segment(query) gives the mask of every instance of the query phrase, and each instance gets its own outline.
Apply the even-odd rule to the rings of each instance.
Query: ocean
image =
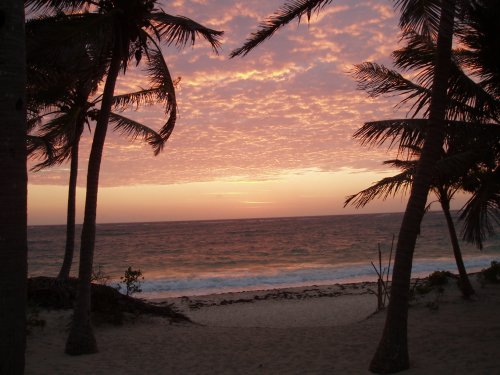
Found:
[[[377,277],[371,263],[378,265],[378,246],[381,248],[383,266],[387,268],[393,235],[397,236],[402,217],[401,213],[308,217],[139,223],[98,224],[94,262],[94,266],[110,277],[107,285],[117,285],[127,268],[140,269],[143,275],[141,298],[155,298],[199,295],[223,292],[366,281],[374,281]],[[430,212],[425,215],[416,247],[413,265],[413,277],[423,277],[436,270],[447,270],[457,273],[445,221],[442,212]],[[65,225],[29,226],[28,231],[28,272],[30,276],[56,276],[62,263],[65,239]],[[482,251],[461,241],[462,252],[468,272],[477,271],[488,266],[492,260],[500,260],[500,235],[487,240]],[[77,240],[72,275],[76,276],[78,268],[79,234],[82,226],[77,226]]]

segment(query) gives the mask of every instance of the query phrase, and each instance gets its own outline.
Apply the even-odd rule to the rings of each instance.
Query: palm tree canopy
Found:
[[[145,54],[148,59],[148,72],[153,81],[157,84],[155,92],[149,91],[132,98],[144,100],[153,96],[165,103],[165,111],[169,116],[160,133],[166,142],[172,132],[177,118],[177,106],[175,97],[174,84],[159,48],[159,42],[183,48],[187,43],[194,44],[197,38],[201,37],[208,41],[216,53],[220,47],[220,38],[223,32],[210,29],[186,17],[169,15],[156,6],[158,0],[131,0],[127,1],[111,0],[101,0],[96,2],[91,0],[26,0],[25,5],[35,12],[42,11],[55,14],[49,22],[33,21],[40,23],[51,30],[53,38],[63,51],[72,56],[71,50],[76,37],[92,50],[100,59],[109,60],[112,53],[118,54],[122,62],[122,68],[124,72],[132,59],[139,63]],[[38,46],[37,52],[43,51],[45,43],[36,42],[36,38],[34,43]],[[71,13],[63,15],[64,11]]]
[[[499,223],[500,213],[498,175],[498,167],[500,163],[500,98],[498,94],[499,81],[491,80],[500,70],[497,57],[500,43],[495,34],[499,17],[490,17],[491,13],[500,16],[498,2],[476,2],[462,23],[458,34],[461,47],[453,51],[448,93],[449,101],[446,112],[445,137],[443,156],[436,166],[434,184],[452,183],[464,190],[472,193],[472,197],[463,208],[461,217],[464,221],[463,238],[481,248],[486,235],[493,232],[494,223]],[[431,93],[431,87],[436,46],[431,35],[419,35],[412,29],[403,34],[408,45],[393,53],[395,65],[401,69],[417,71],[416,83],[404,78],[399,72],[374,63],[365,63],[354,66],[353,75],[358,82],[358,87],[368,92],[372,96],[402,94],[403,98],[398,105],[409,104],[412,118],[421,112],[427,117]],[[364,144],[379,146],[387,142],[390,148],[396,146],[399,153],[404,153],[409,157],[415,156],[414,149],[422,147],[426,132],[427,119],[408,118],[368,122],[353,135]],[[359,207],[378,196],[384,198],[397,192],[403,182],[389,178],[381,181],[369,188],[347,198],[346,204],[352,203]]]

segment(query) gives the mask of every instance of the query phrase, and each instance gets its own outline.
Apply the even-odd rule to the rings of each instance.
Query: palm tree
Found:
[[[96,93],[98,83],[104,74],[104,69],[88,55],[86,49],[82,48],[82,52],[78,58],[78,62],[86,62],[88,66],[96,67],[95,71],[91,71],[78,77],[77,72],[64,72],[63,78],[60,71],[56,73],[53,63],[47,68],[41,69],[40,64],[44,64],[46,60],[32,62],[31,68],[39,73],[43,71],[45,76],[55,76],[53,80],[46,80],[33,78],[34,84],[28,85],[35,119],[39,122],[47,115],[52,117],[49,121],[39,127],[40,138],[46,142],[32,143],[28,150],[30,156],[45,159],[31,169],[36,171],[62,163],[70,158],[70,170],[68,194],[66,237],[66,242],[63,263],[58,276],[59,280],[63,281],[68,279],[73,259],[74,248],[76,188],[77,184],[79,143],[85,125],[89,126],[99,113],[96,107],[101,102],[101,95],[91,100],[91,94]],[[137,107],[142,104],[164,103],[169,94],[162,88],[171,78],[161,55],[157,54],[159,64],[155,68],[156,76],[151,77],[155,86],[135,93],[120,95],[114,98],[114,108],[122,111],[132,104]],[[156,156],[163,149],[164,141],[158,133],[147,126],[112,112],[109,120],[115,125],[114,130],[133,139],[140,137],[152,147]],[[37,113],[37,105],[48,112]],[[66,61],[58,66],[67,65]],[[148,58],[148,63],[155,61]],[[71,64],[71,71],[76,67]],[[174,103],[176,97],[172,94]],[[53,146],[48,149],[47,144]]]
[[[495,2],[487,1],[461,2],[444,1],[442,5],[440,26],[437,36],[437,48],[433,67],[432,86],[429,109],[429,118],[422,153],[417,166],[417,170],[410,197],[400,231],[393,275],[393,284],[391,292],[391,299],[397,297],[396,301],[390,302],[383,334],[376,353],[369,368],[374,372],[387,373],[399,371],[408,367],[407,342],[406,338],[407,328],[407,309],[409,282],[413,252],[419,225],[425,208],[425,197],[432,182],[432,164],[436,164],[444,141],[445,117],[448,95],[453,92],[454,87],[447,84],[453,67],[451,56],[451,44],[453,33],[455,9],[460,17],[458,36],[465,30],[470,29],[470,21],[474,16],[476,9],[491,9]],[[489,48],[494,42],[494,34],[489,33]],[[496,23],[495,18],[491,16],[490,25]],[[498,112],[494,107],[493,111]]]
[[[460,279],[459,286],[465,298],[469,298],[474,292],[465,268],[455,227],[450,211],[450,203],[454,195],[461,187],[460,183],[461,175],[449,177],[447,168],[440,167],[438,162],[434,179],[431,186],[431,190],[435,193],[443,211],[447,224],[453,251]],[[417,160],[401,160],[397,159],[385,161],[384,164],[399,168],[401,172],[393,176],[385,178],[377,182],[368,188],[346,198],[344,205],[352,204],[357,208],[363,207],[372,200],[380,197],[385,200],[389,196],[394,196],[400,192],[404,192],[410,189],[413,180],[415,176]],[[441,161],[445,164],[447,160],[445,159]],[[468,165],[465,172],[470,169]],[[414,153],[418,154],[418,150]]]
[[[474,176],[463,182],[467,191],[473,193],[486,183],[493,184],[488,188],[482,188],[481,200],[474,199],[477,205],[475,209],[468,209],[466,204],[461,220],[465,219],[463,234],[464,239],[475,244],[481,249],[486,232],[493,232],[493,223],[498,214],[498,205],[495,199],[495,187],[494,171],[499,164],[499,145],[495,142],[500,121],[499,115],[500,101],[498,88],[492,85],[481,59],[473,58],[474,50],[461,48],[453,51],[452,67],[449,81],[446,132],[446,148],[452,144],[465,145],[477,151],[471,154],[478,164]],[[389,148],[398,147],[398,153],[403,154],[408,146],[421,148],[425,134],[426,120],[414,118],[420,111],[427,115],[431,92],[429,85],[429,77],[432,73],[432,57],[435,53],[435,45],[427,38],[414,34],[406,35],[408,46],[393,53],[396,66],[403,69],[413,69],[421,72],[417,75],[418,83],[405,78],[398,72],[374,63],[364,63],[356,65],[352,75],[358,82],[359,88],[368,92],[371,97],[387,94],[403,94],[400,104],[410,104],[413,118],[366,122],[353,136],[366,145],[379,146],[389,142]],[[478,33],[471,29],[466,35],[470,37]],[[466,71],[475,73],[473,77],[469,76]],[[477,145],[481,145],[481,150],[477,150]],[[483,192],[489,192],[488,197]]]
[[[472,172],[475,176],[488,174],[498,163],[499,156],[498,137],[498,110],[500,103],[492,88],[477,82],[468,76],[463,69],[471,71],[473,67],[480,68],[480,61],[472,61],[461,58],[465,54],[470,56],[471,49],[466,50],[462,49],[454,50],[449,81],[446,132],[446,148],[441,153],[450,159],[450,155],[455,154],[451,159],[457,159],[454,165],[445,165],[449,169],[455,172],[451,180],[444,179],[444,171],[437,172],[431,187],[437,195],[445,214],[462,283],[462,290],[465,297],[473,293],[461,257],[455,229],[449,211],[449,202],[457,187],[471,191]],[[373,97],[385,94],[404,94],[400,104],[410,104],[414,117],[421,111],[427,112],[432,93],[429,87],[436,47],[430,35],[419,35],[412,31],[406,31],[403,35],[409,45],[393,53],[396,66],[406,69],[412,68],[419,72],[417,83],[408,80],[396,71],[374,63],[365,63],[356,65],[352,75],[358,82],[358,87],[366,91]],[[390,147],[399,145],[399,154],[409,150],[420,154],[426,128],[426,120],[404,119],[369,122],[354,134],[363,144],[380,145],[390,141]],[[369,188],[347,198],[346,204],[352,203],[359,207],[363,206],[376,197],[385,197],[409,188],[414,177],[416,161],[388,161],[401,168],[403,172],[395,176],[383,179]],[[481,216],[477,214],[468,216],[468,221],[465,226],[465,233],[470,237],[470,228],[476,228],[477,218]],[[478,33],[470,30],[465,35],[469,37]],[[481,248],[481,236],[475,243]],[[480,82],[484,82],[484,75],[480,75]],[[475,189],[484,184],[475,183]],[[472,212],[465,207],[466,212]]]
[[[409,287],[413,254],[421,220],[425,209],[427,197],[431,183],[433,166],[438,160],[444,137],[444,125],[447,87],[450,65],[451,49],[455,18],[456,0],[431,1],[417,0],[398,0],[394,3],[401,9],[400,25],[404,29],[413,29],[422,34],[437,34],[437,51],[432,79],[432,92],[429,110],[429,123],[424,144],[398,238],[393,275],[393,282],[391,290],[391,296],[384,333],[370,368],[373,372],[396,372],[409,367],[409,360],[407,342],[407,326]],[[272,36],[274,32],[294,19],[300,19],[305,14],[309,20],[313,11],[318,11],[332,1],[310,0],[298,0],[288,2],[273,16],[263,23],[258,31],[252,34],[242,47],[232,52],[230,56],[244,55],[268,38]]]
[[[455,0],[443,0],[442,5],[437,42],[429,116],[428,127],[424,144],[417,166],[415,177],[399,233],[393,270],[391,293],[383,334],[373,359],[370,364],[370,371],[378,373],[391,373],[401,371],[409,367],[409,360],[407,336],[407,327],[410,281],[414,249],[422,218],[425,211],[426,202],[432,179],[432,172],[435,164],[439,158],[444,139],[444,126],[448,81],[450,67],[455,8]]]
[[[157,0],[131,0],[127,1],[103,0],[96,3],[90,0],[27,0],[27,4],[37,9],[47,8],[73,11],[78,7],[86,9],[97,5],[97,13],[72,14],[70,18],[75,16],[92,21],[96,20],[92,28],[96,30],[96,24],[99,20],[112,29],[107,33],[101,33],[101,39],[110,36],[105,49],[109,62],[100,111],[97,120],[88,166],[85,210],[81,241],[78,294],[75,306],[73,321],[66,345],[66,353],[76,355],[97,352],[97,346],[90,322],[90,288],[95,238],[98,185],[100,168],[104,143],[113,102],[115,85],[121,68],[125,74],[129,61],[133,58],[139,60],[144,52],[146,55],[151,52],[151,45],[155,46],[163,39],[169,44],[174,44],[181,47],[189,42],[194,43],[198,34],[206,39],[216,52],[219,45],[218,37],[223,33],[209,29],[187,18],[168,14],[156,8]],[[159,133],[166,141],[172,132],[176,121],[176,109],[170,100],[167,109],[170,117]],[[170,92],[174,92],[172,84]]]
[[[91,58],[84,46],[79,46],[78,54],[69,58],[61,54],[57,55],[57,61],[52,61],[47,67],[47,60],[41,57],[35,52],[28,51],[28,102],[30,106],[30,123],[39,127],[39,138],[43,142],[30,142],[28,148],[28,156],[32,158],[44,158],[32,170],[37,171],[63,162],[67,159],[71,159],[68,193],[66,239],[63,264],[58,276],[59,280],[64,281],[68,279],[73,258],[75,237],[76,194],[78,167],[79,144],[85,125],[89,123],[89,116],[95,103],[89,102],[90,96],[97,91],[98,84],[105,72],[105,67],[101,67],[98,63]],[[35,33],[41,39],[37,27],[39,22],[28,22],[26,26],[28,42],[27,46],[32,46],[30,39]],[[92,70],[83,70],[85,66],[97,67]],[[42,125],[42,120],[47,117],[52,118]]]
[[[27,179],[26,164],[25,81],[24,10],[21,2],[14,0],[2,1],[0,13],[0,69],[0,118],[2,122],[0,129],[0,167],[2,171],[2,179],[0,197],[0,263],[2,267],[0,274],[0,293],[2,301],[0,307],[0,374],[23,374],[25,361],[26,319],[27,241]]]

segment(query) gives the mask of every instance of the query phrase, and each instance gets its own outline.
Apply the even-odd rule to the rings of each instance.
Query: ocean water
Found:
[[[402,217],[401,213],[310,217],[201,221],[101,224],[97,226],[97,233],[94,265],[110,277],[109,285],[116,285],[128,266],[142,271],[144,276],[141,297],[153,298],[284,287],[375,280],[376,274],[370,262],[378,263],[378,246],[382,250],[383,266],[387,268],[393,235],[397,235]],[[425,276],[436,270],[448,270],[457,273],[445,221],[441,212],[429,212],[424,218],[414,257],[413,277]],[[64,250],[65,226],[33,226],[28,229],[28,260],[30,276],[55,276],[60,268]],[[466,243],[460,243],[468,271],[476,271],[488,266],[492,260],[500,260],[500,236],[487,240],[482,251]],[[78,237],[72,274],[76,276],[78,265],[79,237]],[[77,226],[78,235],[82,226]]]

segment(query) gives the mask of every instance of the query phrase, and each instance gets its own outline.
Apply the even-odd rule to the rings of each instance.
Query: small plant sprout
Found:
[[[110,280],[110,276],[105,273],[102,264],[101,266],[100,264],[93,268],[91,278],[91,282],[95,282],[102,285],[107,285],[108,281]]]
[[[127,297],[133,294],[142,292],[142,289],[140,288],[141,280],[145,280],[140,270],[134,270],[129,266],[122,277],[120,277],[121,282],[125,284],[125,290]],[[121,290],[121,285],[118,285],[118,290]]]
[[[380,244],[378,244],[378,256],[379,260],[378,269],[372,261],[371,264],[375,271],[378,277],[377,282],[377,292],[374,293],[377,297],[377,311],[384,309],[389,298],[389,277],[391,265],[392,255],[394,244],[395,237],[393,234],[392,242],[390,250],[389,259],[387,268],[382,266],[382,254]]]

